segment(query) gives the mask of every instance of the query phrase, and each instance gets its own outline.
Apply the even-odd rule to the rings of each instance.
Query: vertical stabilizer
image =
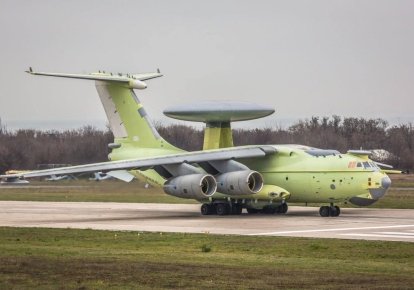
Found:
[[[153,147],[157,148],[167,146],[169,145],[158,133],[133,89],[118,83],[103,81],[96,81],[96,87],[103,106],[105,111],[112,131],[115,137],[116,142],[121,142],[124,140],[131,142],[134,146],[151,148]]]
[[[100,98],[105,111],[112,131],[115,137],[115,142],[119,144],[114,144],[113,148],[120,148],[123,143],[129,148],[134,147],[173,150],[179,150],[164,140],[159,134],[150,120],[143,106],[136,95],[134,89],[142,90],[147,88],[145,81],[163,76],[159,71],[152,73],[128,74],[115,74],[102,72],[89,74],[77,74],[55,73],[36,72],[31,68],[26,72],[35,75],[39,75],[68,78],[94,80]]]

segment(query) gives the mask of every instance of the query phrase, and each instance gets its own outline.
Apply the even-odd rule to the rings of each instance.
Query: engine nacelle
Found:
[[[166,181],[163,187],[164,192],[170,195],[182,198],[195,199],[199,200],[207,198],[211,196],[216,192],[217,188],[217,184],[215,179],[212,175],[204,174],[192,174],[188,175],[185,175],[173,178]]]
[[[137,89],[145,89],[147,88],[147,84],[145,82],[138,80],[133,80],[129,81],[129,84],[130,88]]]
[[[243,170],[241,171],[237,171],[224,173],[216,176],[217,186],[217,191],[224,194],[233,195],[247,195],[254,194],[258,192],[262,189],[263,185],[263,178],[261,174],[255,171],[247,170]]]

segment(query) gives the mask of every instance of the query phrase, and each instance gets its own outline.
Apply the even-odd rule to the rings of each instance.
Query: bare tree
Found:
[[[349,118],[342,118],[338,116],[330,117],[313,117],[307,120],[301,120],[286,129],[274,126],[262,129],[237,129],[233,130],[234,145],[265,144],[302,144],[319,148],[336,149],[344,153],[349,149],[384,149],[392,153],[386,162],[402,169],[414,169],[414,127],[411,123],[402,125],[389,127],[386,121],[379,119]],[[89,125],[76,130],[56,131],[22,130],[10,131],[2,124],[0,118],[0,173],[10,169],[35,169],[38,164],[48,164],[52,163],[65,164],[77,164],[106,161],[109,152],[107,144],[113,142],[113,136],[109,129],[99,130]],[[202,149],[203,141],[203,131],[190,126],[157,124],[157,128],[162,136],[173,145],[191,151]]]

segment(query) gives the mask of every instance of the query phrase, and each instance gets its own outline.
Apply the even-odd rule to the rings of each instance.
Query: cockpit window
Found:
[[[358,162],[357,165],[357,167],[362,167],[362,163],[360,162]]]
[[[369,169],[371,166],[369,162],[363,162],[364,167],[365,169]]]
[[[370,162],[371,167],[377,169],[379,169],[378,165],[374,162]]]

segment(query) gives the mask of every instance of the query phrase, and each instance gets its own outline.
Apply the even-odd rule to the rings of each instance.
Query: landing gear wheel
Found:
[[[288,210],[288,205],[285,203],[281,204],[277,209],[277,213],[280,214],[286,214]]]
[[[211,204],[209,204],[205,203],[201,205],[201,214],[204,215],[210,215],[214,213],[214,206]]]
[[[324,217],[328,217],[330,214],[330,208],[327,206],[321,206],[319,212],[320,216]]]
[[[265,206],[264,208],[263,206],[262,212],[265,214],[272,214],[276,213],[276,208],[272,206]]]
[[[340,208],[337,206],[335,206],[337,214],[335,215],[338,216],[339,216],[341,212]]]
[[[338,213],[336,207],[332,206],[330,206],[329,209],[329,215],[330,217],[334,217],[338,216]]]
[[[340,214],[340,208],[337,206],[333,206],[332,204],[329,208],[330,212],[330,216],[333,217],[338,217]]]
[[[250,214],[255,214],[259,213],[259,210],[254,208],[246,208],[247,212]]]
[[[238,204],[233,204],[231,210],[231,214],[236,215],[240,215],[242,212],[242,205]]]
[[[223,203],[219,203],[214,207],[216,207],[216,211],[218,215],[228,215],[230,212],[230,208],[228,204]]]

